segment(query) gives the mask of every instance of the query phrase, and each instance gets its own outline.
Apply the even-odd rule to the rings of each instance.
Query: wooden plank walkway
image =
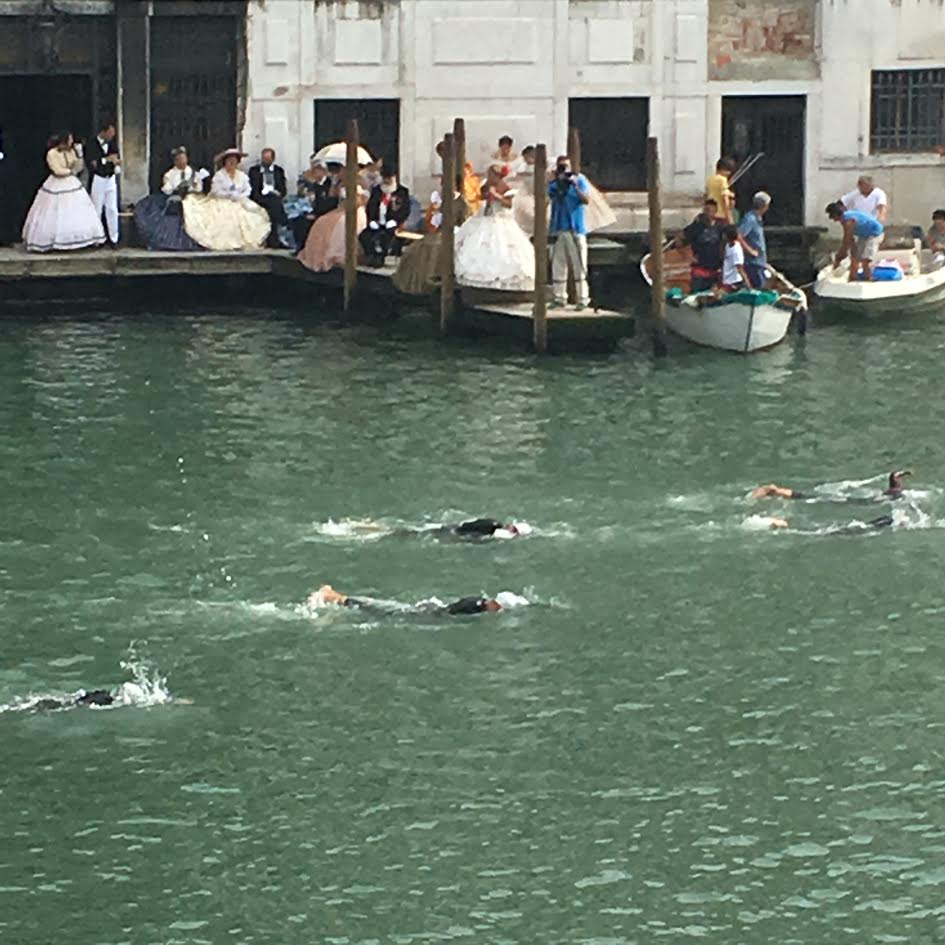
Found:
[[[249,252],[158,252],[129,248],[92,250],[67,253],[32,254],[20,247],[0,249],[0,285],[78,279],[115,279],[269,275],[295,282],[339,291],[343,285],[343,271],[316,273],[305,268],[293,255],[281,250],[261,250]],[[532,338],[532,304],[516,295],[504,300],[491,293],[475,293],[462,304],[457,304],[456,328],[470,328],[480,334]],[[615,311],[590,308],[580,313],[572,309],[548,309],[549,342],[555,346],[609,345],[632,332],[632,317]],[[357,292],[365,298],[375,297],[423,308],[428,299],[400,294],[393,284],[395,263],[379,268],[359,266]],[[592,253],[605,265],[619,265],[627,247],[608,240],[594,241]]]
[[[267,274],[272,271],[273,258],[286,257],[285,251],[263,250],[251,252],[202,252],[198,253],[158,252],[131,248],[86,250],[74,252],[29,253],[21,248],[0,248],[0,280],[12,281],[38,279],[121,277]]]
[[[73,252],[29,253],[21,247],[0,247],[0,280],[41,279],[116,276],[165,276],[266,274],[289,275],[294,269],[303,268],[288,251],[264,249],[244,252],[171,252],[122,247],[116,250],[104,248]],[[630,266],[634,265],[629,246],[606,239],[592,239],[589,244],[589,267]],[[359,273],[369,276],[388,277],[393,274],[393,267],[385,266],[382,270],[359,266]]]

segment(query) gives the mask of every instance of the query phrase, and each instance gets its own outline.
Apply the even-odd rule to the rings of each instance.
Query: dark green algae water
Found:
[[[256,311],[143,312],[80,320],[6,311],[0,345],[3,627],[0,651],[0,940],[15,943],[409,943],[739,943],[936,942],[945,937],[945,511],[944,318],[864,326],[829,322],[769,353],[745,359],[675,345],[668,361],[655,365],[639,341],[608,357],[547,359],[425,338],[425,329],[340,327]],[[840,537],[829,530],[887,510],[834,503],[751,503],[744,496],[757,481],[852,484],[905,464],[918,474],[891,530]],[[494,616],[460,620],[303,611],[306,593],[327,580],[344,590],[406,601],[511,589],[531,604]],[[358,520],[405,527],[477,514],[525,519],[538,530],[529,539],[472,545],[360,531]],[[29,698],[138,680],[129,705],[108,710],[28,711]],[[775,535],[758,516],[786,515],[796,529]]]

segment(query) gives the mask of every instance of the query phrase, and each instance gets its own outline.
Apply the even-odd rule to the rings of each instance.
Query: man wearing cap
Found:
[[[270,219],[271,228],[267,243],[268,248],[282,248],[282,243],[279,236],[279,227],[288,223],[283,201],[287,193],[286,176],[283,168],[275,164],[276,153],[272,148],[264,148],[261,153],[261,161],[249,169],[249,178],[251,186],[251,199],[265,209]]]
[[[739,224],[739,233],[746,257],[745,268],[751,288],[758,289],[764,288],[767,277],[766,241],[763,224],[763,219],[771,204],[771,196],[762,191],[754,195],[751,210],[746,213]]]

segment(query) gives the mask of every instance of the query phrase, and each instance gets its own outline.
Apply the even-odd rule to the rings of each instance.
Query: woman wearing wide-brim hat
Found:
[[[251,186],[248,176],[239,168],[239,161],[247,155],[238,148],[228,148],[216,156],[215,163],[218,168],[213,177],[209,196],[196,196],[184,202],[185,229],[192,239],[211,250],[224,251],[259,249],[265,242],[270,232],[270,218],[262,207],[250,200]]]

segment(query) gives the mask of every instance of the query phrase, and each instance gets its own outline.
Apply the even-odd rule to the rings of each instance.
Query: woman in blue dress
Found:
[[[138,202],[135,206],[135,223],[140,237],[150,250],[178,251],[201,251],[205,248],[193,240],[184,230],[183,201],[188,195],[202,193],[202,178],[189,167],[187,149],[180,147],[172,151],[174,165],[164,174],[161,191]]]

